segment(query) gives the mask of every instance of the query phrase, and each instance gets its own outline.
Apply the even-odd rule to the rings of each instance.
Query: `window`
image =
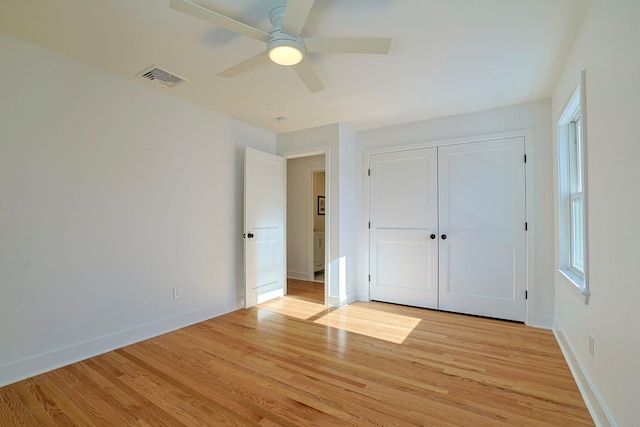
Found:
[[[569,161],[569,205],[570,233],[569,245],[570,249],[570,261],[569,268],[575,273],[583,278],[584,276],[584,221],[583,204],[582,165],[581,120],[579,108],[577,113],[571,120],[568,125],[569,137],[568,141]]]
[[[558,123],[558,170],[559,244],[559,270],[588,297],[587,274],[586,181],[584,102],[580,102],[583,95],[583,85],[575,93],[565,110]]]

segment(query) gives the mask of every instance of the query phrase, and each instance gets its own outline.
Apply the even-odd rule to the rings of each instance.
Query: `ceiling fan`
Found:
[[[177,10],[237,33],[265,42],[267,50],[239,63],[217,74],[222,77],[231,77],[246,71],[270,60],[278,65],[289,66],[293,69],[312,94],[324,89],[324,85],[313,70],[304,59],[306,53],[354,53],[387,54],[390,48],[391,38],[329,37],[303,37],[301,33],[315,0],[288,0],[286,6],[279,6],[272,9],[269,16],[273,28],[267,32],[243,23],[187,0],[170,0],[170,7]]]

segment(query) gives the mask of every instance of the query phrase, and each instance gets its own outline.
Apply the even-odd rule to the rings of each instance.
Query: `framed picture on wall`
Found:
[[[325,196],[318,196],[317,205],[317,214],[320,215],[325,215]]]

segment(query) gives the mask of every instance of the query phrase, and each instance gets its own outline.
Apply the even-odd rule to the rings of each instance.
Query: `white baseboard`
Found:
[[[62,348],[23,359],[0,366],[0,387],[16,382],[83,360],[138,342],[197,323],[237,310],[244,307],[244,297],[237,299],[163,319],[147,324],[75,344]]]
[[[535,315],[534,316],[534,321],[533,325],[529,325],[539,328],[546,329],[553,329],[553,316],[551,315],[541,315],[537,314]]]
[[[343,301],[338,297],[333,296],[329,296],[328,299],[328,305],[332,307],[341,307],[348,304],[348,302],[346,299]]]
[[[566,336],[556,317],[554,318],[553,325],[553,332],[575,380],[577,385],[594,422],[597,427],[616,427],[617,425],[611,415],[590,378],[588,373],[577,354],[573,346]]]
[[[288,272],[287,270],[287,277],[290,278],[294,279],[307,281],[309,277],[309,276],[308,272],[304,271],[293,271],[289,270]]]
[[[347,294],[347,304],[351,304],[356,301],[358,300],[356,292],[351,292]]]

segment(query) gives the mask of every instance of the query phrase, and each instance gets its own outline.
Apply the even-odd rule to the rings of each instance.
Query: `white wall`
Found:
[[[324,170],[325,164],[324,155],[302,157],[287,160],[287,277],[308,280],[310,275],[309,266],[309,253],[312,243],[311,236],[313,224],[310,217],[311,210],[315,207],[312,191],[311,170]]]
[[[0,326],[0,386],[31,375],[238,308],[244,295],[242,269],[242,146],[248,145],[274,153],[275,135],[124,80],[0,33],[0,239]],[[172,288],[181,287],[182,298],[173,300]]]
[[[593,414],[600,425],[640,426],[640,409],[638,405],[640,393],[640,323],[636,316],[640,299],[640,282],[637,271],[638,257],[640,250],[640,199],[637,186],[640,181],[640,120],[640,3],[636,0],[593,0],[586,14],[573,48],[554,91],[552,123],[556,124],[572,94],[578,86],[581,70],[586,70],[587,112],[588,194],[590,298],[590,305],[584,305],[584,300],[560,274],[555,274],[555,326],[559,341],[563,343],[569,360],[584,388]],[[595,337],[595,358],[589,354],[589,333]]]
[[[324,170],[321,172],[315,172],[313,175],[313,190],[312,194],[313,206],[313,231],[323,233],[325,232],[325,213],[319,214],[320,207],[324,208],[324,204],[319,201],[318,197],[326,197],[325,190],[325,182],[326,178]]]
[[[525,130],[529,131],[526,142],[528,161],[528,185],[533,194],[527,202],[530,206],[528,239],[533,239],[533,252],[529,258],[532,262],[529,267],[532,271],[528,278],[533,278],[535,291],[530,297],[533,313],[530,323],[544,327],[551,327],[553,312],[553,212],[552,153],[550,117],[550,99],[478,112],[358,132],[356,136],[356,147],[358,242],[357,292],[359,299],[367,300],[369,296],[368,281],[368,223],[366,158],[368,151],[448,140],[469,138],[475,136]]]
[[[340,191],[339,198],[340,244],[342,268],[340,280],[346,284],[340,287],[340,300],[351,302],[355,301],[357,293],[356,289],[357,251],[356,241],[357,237],[357,221],[356,214],[357,210],[356,189],[357,184],[356,163],[356,134],[348,127],[340,124],[339,133],[339,157],[340,161],[339,166]]]

